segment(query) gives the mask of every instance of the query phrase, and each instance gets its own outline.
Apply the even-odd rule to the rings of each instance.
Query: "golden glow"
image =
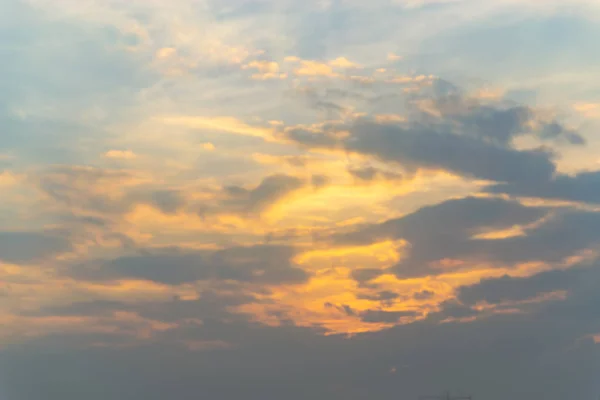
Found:
[[[175,85],[186,85],[193,70],[208,60],[230,66],[248,86],[226,96],[241,109],[238,113],[211,107],[217,91],[210,80],[205,82],[209,100],[201,107],[172,107],[171,97],[152,103],[135,126],[121,125],[88,165],[97,162],[112,167],[61,166],[46,171],[43,189],[36,192],[40,199],[16,191],[29,176],[0,172],[0,187],[8,200],[22,199],[39,202],[21,213],[54,215],[36,226],[37,230],[73,229],[72,248],[52,257],[43,265],[0,264],[0,290],[10,286],[10,296],[0,304],[0,338],[61,332],[124,332],[136,340],[150,340],[155,333],[177,328],[177,324],[143,318],[135,313],[119,311],[101,317],[61,316],[22,317],[18,310],[36,311],[48,306],[62,306],[84,301],[110,300],[131,304],[202,299],[202,289],[213,289],[221,294],[237,295],[245,291],[263,300],[230,308],[230,312],[247,314],[252,320],[275,326],[287,318],[300,326],[322,328],[328,333],[355,334],[414,322],[440,310],[440,304],[456,298],[456,288],[499,276],[526,277],[551,269],[570,268],[598,257],[597,251],[585,250],[552,265],[537,261],[510,266],[449,257],[430,262],[431,276],[403,279],[394,274],[412,246],[407,240],[383,240],[362,245],[334,245],[330,239],[337,234],[401,217],[424,206],[478,192],[483,183],[436,169],[406,169],[341,148],[307,149],[282,139],[284,133],[297,128],[341,142],[351,137],[351,124],[363,116],[379,124],[404,124],[409,114],[375,113],[345,98],[356,87],[374,87],[373,81],[408,92],[417,91],[438,79],[433,75],[417,75],[393,67],[403,57],[389,52],[385,68],[362,65],[344,56],[322,60],[306,60],[293,56],[256,61],[274,54],[227,45],[221,38],[211,37],[196,43],[199,35],[193,26],[176,28],[173,43],[152,44],[148,59],[166,81],[140,92],[140,98]],[[286,245],[295,250],[289,264],[306,272],[308,279],[295,284],[226,282],[235,288],[221,289],[211,281],[172,285],[125,278],[109,282],[86,282],[61,276],[60,266],[116,258],[141,249],[152,251],[172,247],[188,250],[218,250],[235,246],[250,246],[268,243]],[[345,88],[338,110],[325,120],[312,108],[301,110],[310,117],[293,118],[277,108],[288,97],[272,97],[266,106],[243,97],[273,86],[284,86],[295,94],[319,97],[330,82]],[[272,203],[249,210],[232,202],[228,190],[248,193],[259,186],[262,178],[283,173],[301,180],[296,190],[275,192]],[[493,313],[518,313],[528,304],[563,299],[565,292],[553,292],[520,302],[475,305],[478,310]],[[520,237],[549,219],[542,219],[531,224],[477,231],[471,239],[494,241]],[[176,190],[182,202],[167,213],[152,200],[163,189]],[[228,347],[228,342],[193,340],[181,343],[193,352]],[[500,100],[505,92],[498,88],[485,88],[468,95],[477,102]],[[414,106],[431,116],[443,117],[438,104],[431,100],[415,100]],[[589,118],[600,116],[600,106],[595,103],[576,103],[573,110]],[[563,201],[520,199],[524,205],[594,207]],[[381,322],[368,322],[368,312],[407,314]],[[366,271],[374,273],[369,283],[359,282],[356,275]],[[355,172],[363,167],[375,171],[372,177],[361,177]],[[14,162],[14,157],[0,156],[0,161]],[[469,322],[471,317],[449,321]],[[270,112],[257,117],[261,108]]]
[[[267,139],[272,138],[272,133],[270,129],[259,127],[255,127],[251,126],[231,117],[214,117],[192,116],[165,116],[155,118],[156,121],[169,125],[183,126],[189,128],[212,129],[224,132]]]
[[[361,66],[351,61],[344,57],[339,57],[329,62],[330,65],[334,67],[343,68],[362,68]]]
[[[295,74],[301,76],[314,76],[337,77],[339,73],[336,73],[331,65],[326,64],[314,61],[306,60],[302,60],[299,67],[293,70]]]
[[[577,103],[572,106],[574,110],[579,113],[583,116],[587,118],[600,118],[600,103]]]
[[[473,235],[473,239],[486,240],[493,240],[504,239],[522,236],[526,235],[521,226],[516,226],[502,230],[481,233],[474,236]]]
[[[338,265],[346,267],[357,268],[361,266],[372,268],[378,265],[386,265],[400,261],[401,256],[399,250],[406,245],[406,241],[387,241],[364,246],[329,248],[314,250],[310,250],[300,254],[295,258],[295,262],[308,268],[314,269],[334,267]]]
[[[118,159],[123,159],[127,160],[136,158],[136,154],[130,150],[110,150],[103,155],[107,158]]]

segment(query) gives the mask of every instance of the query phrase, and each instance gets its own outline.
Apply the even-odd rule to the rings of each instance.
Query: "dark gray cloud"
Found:
[[[440,312],[423,321],[348,338],[342,335],[322,336],[320,331],[288,325],[268,327],[218,311],[217,318],[204,318],[205,324],[183,323],[182,319],[208,314],[197,312],[196,307],[202,307],[202,301],[183,302],[178,300],[167,301],[161,306],[151,305],[135,306],[136,310],[149,309],[143,315],[160,320],[182,321],[175,330],[159,334],[151,341],[123,347],[89,347],[86,343],[100,342],[119,343],[118,339],[105,334],[49,336],[32,340],[25,344],[2,347],[0,361],[0,377],[4,395],[15,400],[36,398],[67,399],[84,397],[92,400],[126,395],[132,399],[160,399],[166,396],[188,399],[204,396],[227,399],[238,398],[254,399],[283,397],[294,400],[309,398],[323,400],[380,398],[393,400],[400,393],[408,399],[424,393],[438,393],[448,389],[492,400],[508,398],[527,400],[533,395],[555,400],[571,396],[592,399],[600,388],[596,378],[600,370],[600,348],[587,336],[600,331],[598,283],[600,269],[595,265],[589,267],[580,278],[565,281],[570,293],[565,300],[540,304],[525,315],[512,314],[487,316],[468,323],[440,323],[446,319],[478,316],[477,312],[457,302],[446,303]],[[192,352],[183,346],[181,341],[192,340],[211,342],[215,338],[231,343],[232,347]],[[79,313],[104,314],[113,309],[132,309],[117,302],[97,305],[73,306]],[[228,303],[217,296],[207,304]]]
[[[414,317],[420,314],[418,312],[410,311],[395,311],[373,310],[368,310],[361,312],[360,317],[363,322],[372,323],[397,323],[400,318],[405,317]]]
[[[548,211],[544,208],[528,207],[517,202],[496,198],[474,197],[464,197],[466,198],[448,200],[439,204],[424,207],[406,216],[389,220],[382,223],[364,226],[354,232],[339,235],[334,238],[335,242],[364,243],[371,243],[385,239],[394,238],[398,239],[404,238],[412,242],[435,240],[437,238],[446,239],[469,236],[491,230],[498,230],[514,226],[514,225],[530,223],[543,217]]]
[[[443,322],[449,319],[461,319],[466,318],[475,317],[480,313],[468,305],[463,304],[456,300],[449,300],[442,303],[439,311],[429,316],[433,321]]]
[[[555,171],[552,153],[542,148],[534,150],[519,150],[490,143],[481,138],[441,131],[433,127],[423,126],[411,126],[387,125],[364,121],[349,127],[351,134],[347,139],[339,140],[331,133],[315,133],[299,129],[292,129],[286,132],[286,136],[292,140],[311,147],[338,147],[346,150],[372,156],[384,161],[396,163],[410,170],[420,168],[445,170],[461,175],[488,180],[506,182],[517,182],[543,181],[551,179]]]
[[[112,260],[91,262],[83,265],[75,265],[69,269],[68,274],[79,279],[97,281],[108,281],[128,278],[143,279],[161,283],[174,285],[202,280],[218,281],[223,280],[269,284],[292,283],[302,282],[308,278],[307,272],[294,265],[291,260],[295,253],[294,248],[283,246],[258,245],[250,247],[234,247],[216,251],[193,251],[181,249],[167,249],[160,251],[145,251],[138,255],[122,257]]]
[[[419,300],[425,300],[430,298],[434,296],[435,294],[435,292],[427,290],[423,290],[414,294],[414,299]]]
[[[562,208],[553,210],[545,207],[526,207],[517,202],[494,198],[469,198],[450,200],[437,205],[426,207],[404,217],[360,228],[356,231],[336,236],[333,240],[338,243],[370,243],[391,238],[408,240],[407,257],[391,269],[397,275],[405,277],[444,273],[450,271],[471,268],[473,264],[484,263],[500,266],[510,266],[520,262],[539,261],[557,263],[582,251],[592,249],[600,242],[597,226],[600,222],[600,213]],[[492,239],[479,237],[478,235],[510,228],[516,225],[522,225],[523,235]],[[355,280],[365,283],[387,271],[362,269],[352,273]],[[457,264],[438,264],[444,260],[457,261]]]
[[[248,188],[240,186],[226,186],[218,196],[217,203],[198,206],[200,215],[210,214],[212,212],[229,212],[247,214],[260,213],[272,205],[286,196],[306,186],[306,182],[299,178],[281,174],[266,176],[258,185],[252,188]],[[315,178],[314,184],[316,185],[325,183],[321,178]]]
[[[70,250],[71,248],[71,242],[69,237],[60,232],[38,232],[16,231],[0,231],[0,260],[5,262],[18,264],[39,261]]]
[[[237,186],[226,187],[225,190],[231,198],[225,203],[237,208],[250,211],[261,210],[293,191],[298,189],[304,185],[303,181],[298,178],[285,175],[273,175],[263,179],[261,183],[256,187],[252,189],[247,189]]]
[[[185,206],[186,202],[181,192],[174,190],[157,190],[150,193],[150,203],[160,210],[165,213],[174,213],[180,210]]]
[[[531,299],[541,295],[563,290],[568,293],[585,285],[587,279],[588,283],[597,282],[600,277],[596,266],[583,265],[564,270],[551,270],[528,277],[515,277],[505,276],[498,278],[485,279],[474,285],[461,287],[458,292],[457,298],[464,304],[474,305],[478,302],[486,302],[490,304],[498,304],[504,302],[515,302]]]
[[[401,298],[401,295],[395,292],[384,290],[385,291],[380,291],[373,294],[369,294],[359,295],[358,298],[376,301],[381,301],[383,304],[392,302],[397,299]]]
[[[402,317],[415,317],[421,314],[417,311],[408,310],[402,311],[388,311],[377,309],[372,309],[361,311],[356,310],[350,306],[345,304],[339,305],[335,305],[331,303],[325,303],[325,308],[332,308],[337,310],[341,313],[351,317],[357,317],[362,321],[368,323],[391,323],[389,324],[397,323]]]
[[[531,107],[515,104],[507,100],[484,103],[477,99],[470,98],[457,87],[448,83],[444,84],[438,81],[433,86],[438,86],[433,92],[437,92],[437,96],[415,96],[415,100],[425,101],[427,113],[436,112],[443,118],[444,122],[450,122],[458,126],[458,132],[469,136],[481,138],[491,143],[506,147],[511,147],[515,139],[521,136],[532,136],[542,141],[557,141],[575,145],[585,145],[585,140],[578,132],[567,128],[555,119],[541,119]],[[416,101],[417,106],[423,103]]]
[[[362,167],[352,167],[348,168],[348,173],[353,177],[363,181],[373,181],[377,179],[394,180],[399,180],[403,179],[403,175],[398,173],[387,171],[383,171],[377,168],[370,166],[364,166]]]
[[[398,164],[409,170],[422,168],[447,170],[459,175],[492,181],[525,184],[550,181],[555,174],[554,151],[547,147],[539,147],[535,149],[516,149],[514,139],[520,136],[531,136],[540,141],[561,141],[572,144],[584,144],[583,138],[576,132],[566,128],[556,120],[542,121],[530,107],[500,103],[496,104],[484,104],[476,99],[468,98],[453,86],[451,90],[433,90],[441,93],[415,96],[408,105],[408,121],[404,123],[384,123],[362,117],[349,124],[327,124],[320,133],[301,127],[289,128],[282,132],[283,137],[308,147],[334,148],[369,155],[384,161]],[[374,171],[358,171],[357,176],[372,176]],[[350,135],[339,135],[347,131]],[[442,84],[437,82],[436,87]]]
[[[520,151],[487,143],[482,139],[461,135],[441,132],[424,127],[406,128],[398,126],[385,126],[372,123],[362,123],[353,127],[352,136],[345,144],[346,149],[377,157],[385,161],[396,162],[409,168],[443,169],[459,174],[487,180],[512,182],[517,181],[529,182],[550,179],[555,170],[551,154],[542,149]]]
[[[216,191],[206,193],[214,197],[197,205],[188,199],[184,191],[176,188],[161,188],[156,185],[141,185],[131,188],[123,185],[123,181],[134,178],[131,174],[122,170],[84,166],[53,166],[30,174],[29,179],[41,192],[57,203],[68,208],[66,212],[80,210],[90,213],[101,213],[107,218],[131,211],[137,204],[147,204],[166,214],[172,214],[180,211],[195,212],[202,216],[224,213],[232,213],[249,215],[261,213],[288,195],[311,184],[316,190],[325,186],[329,183],[327,176],[314,175],[310,182],[293,176],[279,174],[267,176],[255,187],[226,186]]]
[[[330,181],[328,177],[324,175],[313,175],[311,178],[311,183],[313,187],[317,189],[325,187]]]
[[[127,211],[134,203],[123,198],[106,194],[106,188],[117,189],[123,180],[132,178],[129,174],[123,171],[84,166],[52,166],[31,174],[30,181],[51,199],[71,209],[75,208],[104,213],[121,213]]]
[[[600,203],[600,172],[595,171],[584,172],[574,175],[557,175],[553,180],[545,181],[533,182],[527,185],[516,183],[504,183],[491,186],[485,190],[494,193],[502,193],[514,196],[542,198],[590,203]]]

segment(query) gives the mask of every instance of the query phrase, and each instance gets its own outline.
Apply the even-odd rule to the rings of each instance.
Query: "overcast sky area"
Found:
[[[472,394],[476,400],[597,399],[600,394],[600,115],[600,1],[587,0],[0,0],[0,400],[239,400],[412,400],[423,394]]]

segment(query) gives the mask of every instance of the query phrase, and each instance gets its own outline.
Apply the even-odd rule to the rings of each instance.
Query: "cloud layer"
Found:
[[[343,1],[199,0],[104,2],[7,0],[0,8],[0,171],[0,399],[198,399],[391,399],[450,391],[486,399],[595,398],[600,391],[599,259],[600,225],[595,104],[599,103],[592,44],[598,40],[596,1],[576,1],[566,10],[559,1]]]

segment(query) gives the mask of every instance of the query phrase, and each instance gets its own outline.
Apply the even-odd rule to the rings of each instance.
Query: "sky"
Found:
[[[446,391],[483,400],[597,399],[600,394],[600,141],[600,51],[600,1],[587,0],[1,0],[0,11],[0,400],[208,399],[371,400],[406,399]]]

